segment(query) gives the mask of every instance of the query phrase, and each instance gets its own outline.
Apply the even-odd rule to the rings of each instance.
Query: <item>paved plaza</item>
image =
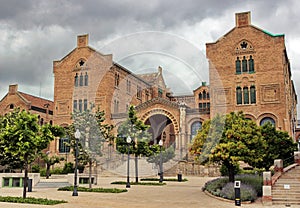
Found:
[[[28,193],[28,197],[44,198],[69,201],[68,203],[48,206],[49,205],[34,205],[24,204],[4,203],[0,203],[0,207],[11,208],[21,207],[66,208],[126,208],[156,208],[161,207],[184,208],[230,208],[235,207],[234,202],[230,202],[217,199],[207,195],[203,192],[201,190],[205,182],[212,179],[208,177],[187,177],[188,181],[186,182],[165,182],[168,184],[164,186],[134,186],[132,185],[128,192],[119,194],[105,193],[91,193],[79,192],[79,197],[73,197],[71,192],[57,191],[57,188],[42,188],[34,187],[32,192]],[[119,188],[125,188],[125,185],[111,185],[110,183],[114,181],[126,180],[125,178],[107,177],[101,177],[97,186],[92,187],[99,187],[110,188],[114,187]],[[22,188],[0,188],[0,196],[22,196]],[[257,202],[250,204],[242,204],[241,207],[252,208],[286,207],[285,205],[267,206],[263,206],[259,199]],[[48,179],[47,181],[60,182],[56,179]],[[293,205],[292,207],[300,207],[300,206]]]

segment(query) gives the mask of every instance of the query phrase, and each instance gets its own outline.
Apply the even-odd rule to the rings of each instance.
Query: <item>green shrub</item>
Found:
[[[0,196],[0,202],[18,203],[35,204],[49,205],[53,205],[63,203],[67,203],[67,201],[61,200],[52,200],[40,198],[36,198],[28,197],[24,199],[25,198],[19,197],[13,197],[9,196],[3,197],[5,196]]]
[[[263,177],[262,176],[257,174],[258,175],[249,174],[245,174],[243,175],[237,175],[235,180],[240,180],[241,182],[241,184],[245,184],[249,185],[254,188],[257,193],[258,196],[262,196]]]
[[[254,201],[256,198],[257,200],[257,193],[253,187],[249,185],[241,183],[240,191],[241,197],[241,201]],[[220,196],[224,198],[234,200],[235,198],[235,194],[234,183],[230,182],[224,186],[220,192]]]
[[[78,186],[77,191],[82,192],[92,192],[109,193],[120,193],[127,192],[127,189],[108,188],[91,188],[93,189],[83,187],[79,187]],[[74,187],[72,186],[68,186],[66,187],[62,187],[57,190],[59,191],[73,191],[74,189]]]
[[[39,173],[40,171],[40,166],[36,164],[34,165],[32,165],[31,169],[32,173]]]
[[[251,175],[245,174],[247,175],[239,175],[235,176],[235,180],[241,181],[241,184],[244,188],[244,192],[241,188],[241,196],[243,193],[244,197],[244,200],[255,200],[256,198],[257,197],[262,196],[262,189],[263,181],[262,176],[257,174],[255,175]],[[229,183],[229,179],[224,177],[220,177],[222,178],[217,178],[213,180],[207,182],[203,188],[203,189],[216,196],[230,198],[230,194],[228,191],[229,188],[227,184]],[[226,192],[228,192],[228,195],[225,195]],[[234,191],[234,189],[232,186],[232,191]],[[225,190],[224,191],[224,187],[227,187]],[[257,196],[253,197],[253,195],[254,194]]]
[[[229,174],[228,175],[228,170],[226,166],[222,164],[220,168],[220,172],[222,176],[228,176]],[[238,164],[236,165],[234,165],[234,174],[236,175],[240,173],[241,171]]]
[[[55,175],[63,174],[63,169],[58,167],[50,170],[50,174],[57,174]]]
[[[73,166],[74,166],[73,163],[69,162],[67,164],[66,162],[63,168],[62,173],[63,174],[74,173],[74,169],[75,170]]]
[[[46,175],[46,168],[42,168],[41,170],[40,168],[40,175],[41,177],[45,177]]]

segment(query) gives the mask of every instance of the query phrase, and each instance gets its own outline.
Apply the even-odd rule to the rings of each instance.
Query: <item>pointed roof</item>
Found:
[[[142,79],[146,81],[148,83],[152,85],[156,85],[160,86],[164,88],[166,88],[166,85],[164,79],[162,75],[162,68],[160,65],[158,68],[158,71],[153,73],[138,74],[137,76],[138,76]]]
[[[16,84],[12,84],[14,85],[9,85],[9,91],[3,98],[0,102],[5,99],[8,95],[15,95],[21,99],[29,108],[29,110],[31,106],[34,106],[39,108],[46,109],[46,108],[51,111],[53,111],[54,107],[54,102],[50,100],[39,97],[22,92],[18,91],[18,85]]]

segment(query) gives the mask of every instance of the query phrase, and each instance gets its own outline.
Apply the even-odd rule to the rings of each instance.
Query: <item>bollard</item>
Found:
[[[240,189],[241,183],[240,181],[236,181],[234,182],[235,194],[235,206],[241,206],[241,196]]]

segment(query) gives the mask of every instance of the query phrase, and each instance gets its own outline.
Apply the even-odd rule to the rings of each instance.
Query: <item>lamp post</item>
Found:
[[[163,181],[163,165],[162,156],[162,152],[163,140],[161,140],[159,141],[160,151],[160,176],[159,183],[162,183]]]
[[[74,179],[74,188],[72,196],[78,196],[77,187],[77,177],[78,161],[78,141],[80,137],[80,135],[81,135],[79,130],[77,129],[76,128],[75,136],[76,144],[75,149],[76,147],[75,154],[75,164]]]
[[[130,136],[129,135],[126,139],[126,141],[128,145],[128,156],[127,171],[127,179],[126,188],[130,188],[130,183],[129,174],[129,170],[130,156],[130,144],[132,140]]]

